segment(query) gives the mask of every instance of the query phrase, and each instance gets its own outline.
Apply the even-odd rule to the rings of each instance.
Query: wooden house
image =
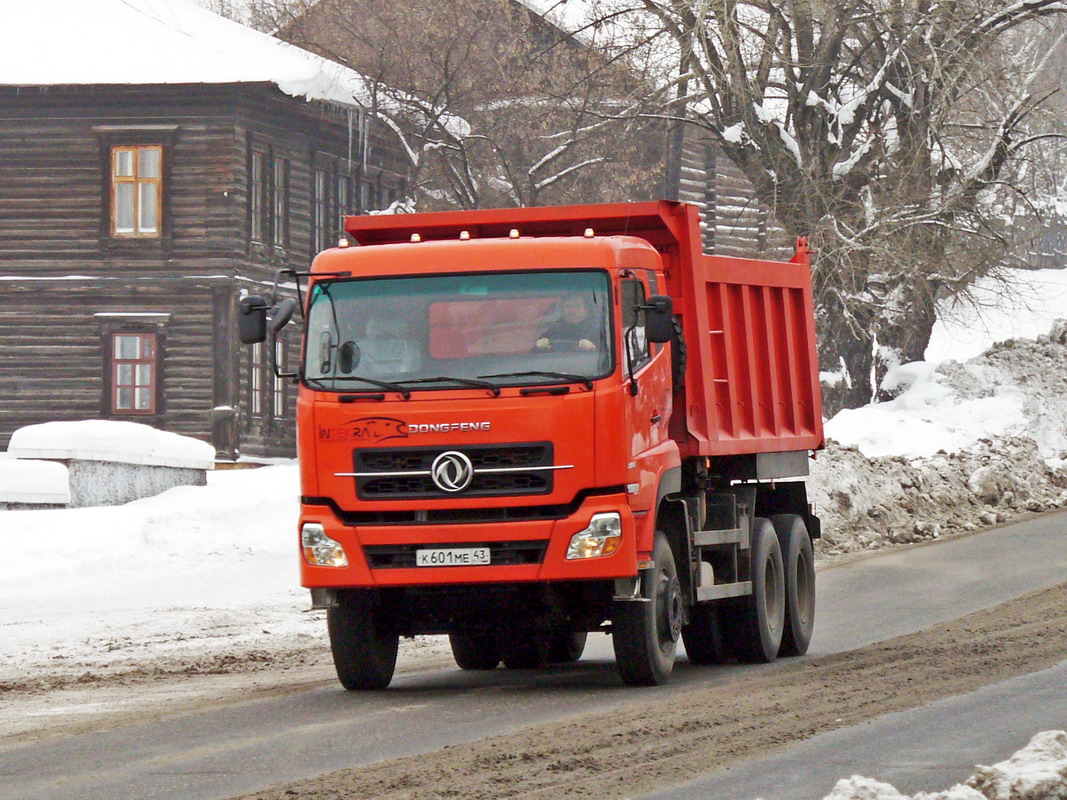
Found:
[[[293,456],[295,385],[273,377],[268,352],[237,343],[235,305],[244,294],[270,294],[279,268],[307,269],[313,254],[339,239],[342,215],[389,207],[404,191],[405,162],[392,133],[362,109],[358,74],[180,0],[95,0],[90,4],[37,0],[9,16],[0,30],[0,449],[15,429],[35,422],[97,418],[136,421],[210,441],[221,456]],[[285,366],[297,359],[297,335],[278,343],[277,359]]]

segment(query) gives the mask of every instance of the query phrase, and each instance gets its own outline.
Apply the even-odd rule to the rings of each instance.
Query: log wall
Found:
[[[369,182],[374,208],[403,191],[404,158],[389,133],[357,112],[287,96],[266,83],[216,86],[107,86],[31,88],[0,87],[0,447],[5,447],[14,429],[35,422],[113,417],[108,401],[104,323],[143,330],[148,323],[161,339],[161,390],[156,414],[119,416],[210,441],[223,453],[263,456],[293,455],[295,388],[287,384],[286,416],[252,415],[249,408],[249,352],[236,341],[235,304],[241,293],[269,293],[277,268],[306,269],[312,256],[312,184],[314,167],[321,164]],[[110,229],[110,150],[121,143],[163,145],[162,229],[159,238],[125,239],[112,237]],[[251,242],[249,169],[251,145],[263,146],[289,161],[288,240],[283,248]],[[235,410],[235,424],[219,424],[227,408]],[[111,317],[101,315],[158,314],[166,317]]]

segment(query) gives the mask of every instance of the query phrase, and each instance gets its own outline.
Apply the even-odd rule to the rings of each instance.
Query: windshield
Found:
[[[480,385],[504,386],[585,381],[606,376],[613,368],[609,284],[606,272],[593,270],[493,273],[317,282],[310,293],[304,372],[304,378],[316,388],[337,391],[377,391],[384,382],[412,391]]]

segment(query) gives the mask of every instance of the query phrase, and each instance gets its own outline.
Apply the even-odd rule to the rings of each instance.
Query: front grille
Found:
[[[357,449],[352,453],[358,498],[365,500],[383,500],[451,497],[460,498],[546,494],[552,492],[554,470],[535,468],[553,466],[553,449],[550,442],[516,444],[421,448],[389,448]],[[459,492],[447,492],[436,486],[429,472],[434,461],[440,453],[455,449],[470,458],[474,473],[470,486]],[[402,474],[412,472],[427,473],[418,475]],[[479,471],[500,469],[513,471]]]
[[[428,548],[462,548],[487,547],[490,551],[490,566],[502,566],[540,564],[543,560],[548,541],[518,541],[514,542],[471,543],[422,545],[399,545],[365,546],[364,550],[369,566],[373,569],[404,568],[414,568],[416,564],[416,550]]]

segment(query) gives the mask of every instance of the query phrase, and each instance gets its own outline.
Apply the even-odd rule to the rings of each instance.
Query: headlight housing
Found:
[[[301,530],[301,541],[304,557],[309,565],[331,567],[348,567],[348,559],[341,544],[326,535],[323,525],[319,523],[303,523]]]
[[[620,515],[615,512],[594,514],[586,528],[573,535],[566,554],[566,560],[572,560],[607,556],[617,552],[622,541],[622,528]]]

